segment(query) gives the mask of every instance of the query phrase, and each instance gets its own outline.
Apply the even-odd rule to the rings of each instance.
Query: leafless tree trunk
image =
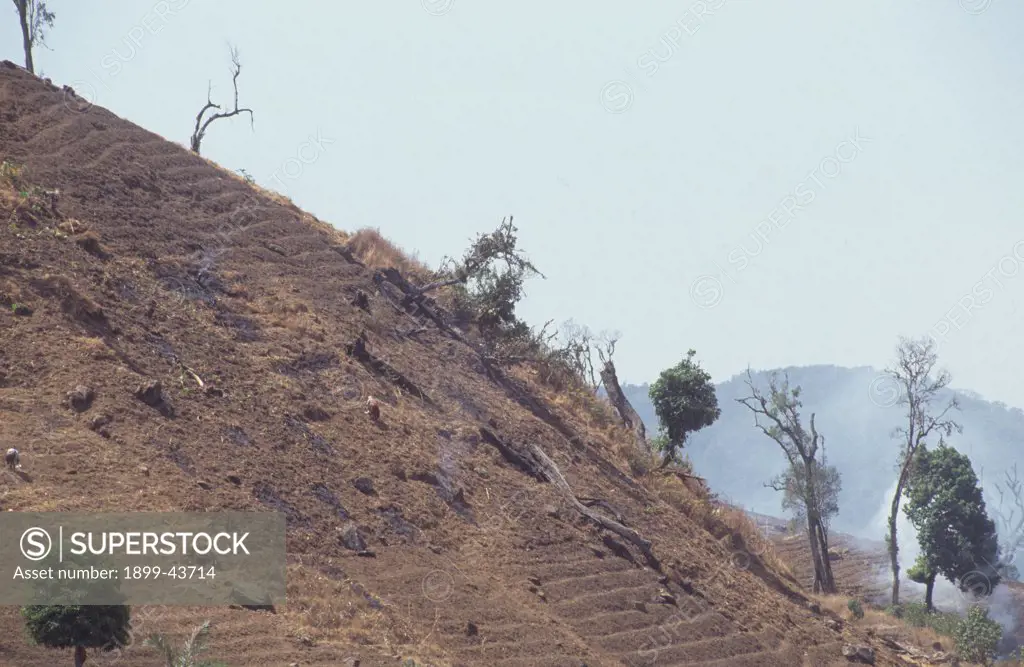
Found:
[[[999,504],[994,508],[994,512],[999,520],[1000,550],[1000,560],[999,565],[1004,568],[1014,566],[1017,553],[1024,545],[1024,492],[1024,487],[1018,475],[1016,463],[1010,470],[1004,471],[1005,481],[1005,487],[996,482],[995,487],[999,497]],[[1004,513],[1004,505],[1008,499],[1013,505],[1009,510],[1008,514]]]
[[[196,119],[195,128],[190,141],[191,150],[197,154],[200,154],[200,146],[207,129],[212,122],[219,119],[233,117],[242,113],[248,113],[250,117],[250,124],[253,125],[254,119],[253,111],[248,108],[239,108],[238,101],[239,96],[237,82],[241,69],[238,51],[236,47],[230,47],[232,67],[234,96],[234,108],[230,111],[214,113],[204,120],[204,114],[211,109],[222,109],[219,105],[213,103],[210,98],[211,84],[208,84],[208,100],[206,104],[197,115]]]
[[[747,375],[747,384],[751,392],[749,397],[735,400],[751,410],[755,418],[755,426],[779,445],[784,453],[792,471],[801,475],[803,479],[802,487],[806,512],[807,533],[814,570],[813,591],[817,593],[835,594],[836,589],[828,553],[827,531],[823,522],[818,495],[819,475],[814,474],[816,464],[824,467],[824,462],[817,462],[815,457],[825,441],[823,436],[816,431],[815,414],[811,415],[808,434],[801,423],[798,410],[801,405],[799,398],[799,386],[790,392],[787,377],[780,389],[773,374],[769,381],[769,397],[765,398],[754,386],[752,374],[748,368]]]
[[[617,410],[625,426],[632,431],[636,439],[638,448],[643,452],[648,454],[652,451],[646,437],[646,431],[642,420],[624,394],[619,383],[613,362],[610,358],[605,360],[603,369],[601,370],[600,375],[610,402]]]
[[[917,340],[901,337],[897,350],[897,362],[895,367],[886,369],[886,373],[898,386],[900,393],[898,404],[906,407],[906,426],[895,429],[892,435],[901,441],[897,486],[891,502],[888,526],[887,543],[892,574],[892,589],[891,604],[899,604],[899,572],[897,528],[897,520],[902,493],[911,474],[916,452],[928,437],[935,433],[948,437],[954,430],[962,434],[962,426],[946,416],[950,411],[959,408],[956,398],[952,397],[939,414],[934,416],[929,411],[930,406],[940,392],[948,386],[951,380],[950,374],[942,369],[934,379],[932,375],[937,359],[934,340],[926,336]]]

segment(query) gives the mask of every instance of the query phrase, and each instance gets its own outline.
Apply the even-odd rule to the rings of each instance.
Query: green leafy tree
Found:
[[[29,635],[34,642],[55,649],[74,648],[74,667],[81,667],[85,664],[87,648],[110,650],[130,643],[130,608],[125,605],[34,605],[21,608]]]
[[[988,610],[979,605],[973,605],[969,610],[967,616],[958,624],[953,637],[959,658],[966,661],[986,665],[991,665],[997,653],[998,647],[1002,634],[1002,629],[999,624],[988,616]]]
[[[53,26],[55,14],[49,11],[44,0],[13,0],[15,6],[18,13],[24,48],[26,68],[29,72],[35,73],[32,50],[36,44],[45,45],[45,29]]]
[[[691,348],[684,359],[676,365],[662,372],[656,382],[651,385],[649,392],[664,438],[657,438],[652,443],[664,454],[663,467],[671,462],[683,447],[688,435],[714,423],[721,414],[711,376],[693,359],[697,352]]]
[[[912,580],[926,585],[926,608],[932,610],[932,593],[936,576],[941,575],[965,589],[984,595],[990,594],[999,581],[999,545],[994,521],[989,518],[978,479],[967,456],[941,442],[933,451],[921,444],[916,453],[913,471],[904,489],[907,502],[903,510],[917,529],[921,555],[908,574]]]
[[[180,650],[174,648],[165,636],[161,634],[153,634],[144,642],[158,651],[166,662],[166,667],[226,667],[226,663],[201,660],[199,656],[207,647],[206,642],[209,633],[210,621],[205,621],[202,625],[195,628]]]
[[[518,332],[523,327],[515,313],[515,307],[522,298],[525,280],[537,276],[544,278],[543,274],[528,260],[524,252],[518,247],[517,229],[510,215],[492,233],[478,235],[460,260],[445,256],[434,281],[416,288],[416,294],[406,298],[410,300],[444,287],[454,287],[457,310],[467,311],[483,333]]]

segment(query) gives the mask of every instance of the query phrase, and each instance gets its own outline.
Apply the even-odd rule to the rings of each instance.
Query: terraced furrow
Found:
[[[621,663],[596,662],[592,660],[566,656],[546,656],[541,658],[533,657],[517,657],[497,660],[489,663],[489,667],[584,667],[602,667],[602,665],[620,665]]]
[[[132,135],[124,136],[124,133],[118,133],[115,140],[111,141],[111,137],[104,137],[105,141],[104,146],[95,156],[90,158],[81,166],[85,169],[94,169],[106,166],[122,166],[126,163],[144,161],[167,153],[169,147],[165,141],[148,138],[141,130]]]
[[[610,651],[639,650],[653,646],[670,645],[681,638],[687,638],[693,642],[714,637],[722,637],[731,633],[734,629],[731,623],[718,613],[711,612],[689,619],[678,613],[665,614],[661,619],[652,619],[648,626],[623,629],[622,631],[600,635],[590,635],[598,646]]]
[[[679,612],[673,607],[659,605],[656,613],[644,612],[634,609],[602,613],[596,616],[591,616],[577,624],[578,631],[586,637],[605,638],[621,635],[631,632],[647,631],[649,633],[655,632],[660,624],[670,623],[674,614]]]
[[[79,118],[64,113],[57,122],[34,113],[20,120],[16,126],[18,130],[25,132],[28,137],[24,144],[24,148],[33,159],[52,160],[59,158],[88,142],[94,137],[104,132],[90,125],[84,132],[79,126]]]
[[[843,658],[830,662],[824,659],[820,661],[809,661],[803,650],[789,646],[782,646],[774,650],[729,657],[698,663],[699,667],[763,667],[767,665],[777,665],[809,667],[847,667],[851,664]],[[830,657],[841,656],[838,646]]]
[[[656,586],[645,588],[629,587],[611,591],[605,591],[585,594],[564,600],[554,605],[559,615],[567,619],[585,620],[600,613],[625,610],[633,607],[635,603],[649,603],[658,590]]]
[[[470,660],[471,664],[490,664],[497,660],[513,657],[521,657],[525,655],[533,655],[539,658],[566,657],[586,653],[586,648],[582,646],[574,647],[565,647],[557,645],[553,645],[549,639],[523,640],[512,642],[504,642],[488,643],[473,647],[461,649],[458,654]]]
[[[745,656],[750,657],[776,650],[782,641],[774,631],[751,634],[743,633],[712,637],[695,641],[687,641],[685,637],[671,644],[655,644],[636,650],[616,654],[621,660],[632,667],[655,665],[669,667],[681,665],[697,665],[712,661],[726,661],[722,664],[734,665],[739,658]]]
[[[628,569],[614,570],[581,576],[549,580],[541,579],[543,589],[551,602],[560,602],[581,588],[600,587],[606,592],[627,588],[634,588],[653,583],[653,574],[649,571],[630,568]]]
[[[524,576],[537,576],[541,578],[542,583],[574,578],[580,578],[604,572],[620,571],[630,569],[640,569],[633,566],[621,559],[609,556],[601,558],[589,553],[586,557],[570,559],[554,559],[547,561],[540,559],[522,562],[513,562],[506,565],[515,571],[522,572]]]

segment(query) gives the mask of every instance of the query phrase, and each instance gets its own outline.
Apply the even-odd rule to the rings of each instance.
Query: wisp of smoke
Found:
[[[897,521],[898,557],[901,573],[900,584],[901,600],[924,601],[925,586],[911,581],[905,576],[908,569],[913,566],[920,552],[916,529],[906,516],[902,504]],[[1012,633],[1018,625],[1018,615],[1012,594],[1006,584],[1000,583],[983,602],[988,606],[990,617],[1001,625],[1005,634]],[[933,592],[933,603],[937,609],[965,614],[972,600],[970,594],[962,592],[952,583],[940,576],[936,581]],[[892,497],[896,489],[895,480],[888,490],[872,520],[857,536],[864,539],[883,540],[888,528],[888,516]],[[891,589],[891,571],[886,567],[875,573],[879,585]]]

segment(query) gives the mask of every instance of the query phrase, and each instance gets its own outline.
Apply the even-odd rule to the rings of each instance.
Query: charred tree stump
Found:
[[[619,383],[614,365],[609,358],[605,363],[600,375],[610,401],[618,412],[625,426],[633,432],[640,450],[648,454],[652,451],[646,437],[646,429],[641,419],[624,394]]]

